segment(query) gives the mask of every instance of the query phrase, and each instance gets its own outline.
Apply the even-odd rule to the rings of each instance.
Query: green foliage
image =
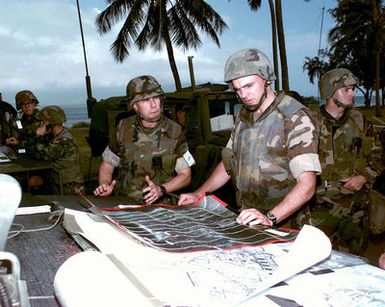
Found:
[[[311,109],[315,108],[313,107],[318,107],[320,104],[320,102],[316,97],[312,96],[306,96],[301,98],[303,98],[303,104],[310,108]]]
[[[313,83],[315,77],[318,77],[331,68],[342,67],[350,69],[360,80],[360,85],[366,90],[362,92],[369,98],[371,92],[375,87],[376,69],[380,69],[382,75],[384,75],[384,62],[377,68],[375,58],[377,52],[379,52],[381,60],[385,58],[384,44],[385,40],[385,9],[383,0],[340,0],[335,8],[328,11],[336,22],[336,26],[330,30],[328,37],[330,45],[330,50],[325,50],[318,56],[311,58],[307,57],[304,64],[304,70],[308,70],[309,79]]]
[[[217,33],[221,34],[223,30],[227,28],[226,24],[219,14],[205,1],[199,0],[186,0],[182,1],[162,0],[144,0],[140,1],[134,0],[128,0],[116,1],[108,0],[109,6],[97,16],[96,23],[99,33],[102,34],[109,32],[116,23],[125,18],[123,25],[111,47],[111,51],[115,59],[119,62],[123,62],[129,55],[129,49],[135,44],[141,51],[149,47],[157,51],[161,50],[165,45],[167,50],[170,64],[174,77],[177,90],[181,89],[180,79],[177,70],[173,52],[173,45],[184,50],[200,47],[202,43],[200,37],[199,32],[208,35],[215,44],[220,46],[219,39]]]
[[[90,125],[90,123],[83,121],[79,122],[78,122],[72,125],[72,128],[88,128]]]

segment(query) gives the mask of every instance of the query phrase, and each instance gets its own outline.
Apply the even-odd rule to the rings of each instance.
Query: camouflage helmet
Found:
[[[131,106],[135,103],[139,101],[163,95],[164,93],[160,85],[155,78],[149,75],[145,75],[134,78],[128,82],[126,92],[127,93],[128,105]]]
[[[29,101],[33,101],[37,104],[39,104],[39,102],[35,95],[29,90],[21,90],[23,91],[19,91],[15,96],[16,107],[18,111],[19,110],[20,110],[22,104]]]
[[[326,72],[326,73],[321,76],[319,83],[319,90],[321,99],[327,99],[333,96],[336,90],[345,87],[355,85],[358,83],[357,77],[355,77],[351,71],[345,68],[336,68]]]
[[[261,51],[257,49],[243,49],[233,54],[227,59],[224,70],[224,81],[229,82],[235,79],[251,75],[257,75],[263,79],[269,81],[274,81],[276,78],[273,67],[270,62],[267,56]]]
[[[55,124],[61,124],[67,121],[66,115],[64,111],[61,107],[57,106],[47,106],[42,109],[37,113],[36,117],[38,120],[47,122],[54,125]]]

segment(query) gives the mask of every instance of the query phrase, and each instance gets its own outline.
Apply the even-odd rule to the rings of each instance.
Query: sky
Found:
[[[0,0],[0,91],[4,100],[14,104],[14,97],[17,92],[24,89],[31,89],[43,105],[55,104],[62,105],[83,104],[86,100],[85,78],[86,74],[78,16],[76,0],[16,0],[12,1]],[[202,34],[202,47],[184,52],[174,48],[179,72],[183,86],[190,86],[190,78],[187,57],[192,55],[196,84],[209,82],[216,83],[223,83],[223,70],[226,59],[233,53],[243,48],[258,48],[272,58],[270,13],[267,1],[262,1],[262,7],[256,12],[250,11],[246,0],[206,0],[210,5],[220,14],[229,27],[219,36],[221,47],[217,46]],[[109,33],[102,36],[96,31],[95,20],[96,16],[107,7],[106,0],[79,0],[85,41],[89,75],[91,79],[93,95],[97,100],[114,96],[125,95],[126,86],[129,80],[139,75],[149,74],[154,76],[166,91],[174,91],[175,87],[167,56],[166,51],[156,52],[150,49],[140,53],[134,46],[130,51],[130,56],[122,63],[115,62],[110,51],[110,47],[122,25],[116,24]],[[337,0],[282,0],[289,74],[290,88],[305,96],[317,96],[317,86],[310,84],[308,76],[302,69],[306,57],[315,57],[318,51],[321,31],[322,6],[325,7],[321,41],[321,48],[327,47],[327,32],[334,27],[334,22],[327,10],[336,7]]]

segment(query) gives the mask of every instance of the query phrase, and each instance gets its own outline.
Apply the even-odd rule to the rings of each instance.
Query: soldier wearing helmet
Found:
[[[181,126],[163,115],[163,109],[162,102],[164,93],[160,85],[154,77],[145,75],[132,79],[127,86],[127,94],[128,108],[134,110],[137,114],[119,122],[116,135],[112,139],[102,156],[103,160],[99,169],[99,186],[95,189],[94,194],[100,196],[110,195],[117,184],[116,192],[128,196],[137,201],[148,203],[152,203],[158,200],[164,203],[172,203],[168,193],[174,192],[190,184],[191,178],[191,170],[194,160],[188,150],[188,146]],[[118,179],[113,181],[113,172],[115,167],[119,167]]]
[[[377,174],[372,166],[372,151],[374,147],[373,129],[371,124],[366,120],[362,114],[353,108],[355,92],[358,80],[347,68],[335,68],[322,75],[319,82],[319,88],[322,99],[326,101],[314,115],[319,131],[319,153],[322,169],[322,173],[317,187],[316,198],[317,204],[313,207],[312,218],[314,225],[322,229],[329,235],[335,248],[357,254],[362,254],[369,234],[367,219],[368,215],[368,191],[374,178]]]
[[[354,103],[354,90],[359,80],[348,69],[342,68],[336,68],[329,71],[322,75],[319,82],[319,90],[321,95],[321,99],[325,100],[332,99],[335,104],[339,107],[344,108],[349,108],[353,107]],[[350,95],[340,95],[341,89],[345,89],[346,91],[350,91]]]
[[[35,95],[29,90],[23,90],[18,92],[15,96],[15,100],[16,108],[21,114],[20,119],[16,121],[19,130],[17,136],[7,139],[6,142],[8,145],[12,145],[18,148],[19,152],[23,152],[29,149],[32,145],[34,141],[36,128],[39,126],[39,120],[35,117],[38,111],[37,106],[39,103],[39,101]]]
[[[2,96],[0,92],[0,145],[4,145],[6,144],[6,140],[13,136],[15,136],[17,131],[17,127],[15,127],[15,121],[17,112],[16,111],[13,107],[13,106],[6,102],[2,100]]]
[[[19,92],[18,92],[15,97],[16,106],[17,110],[21,110],[23,106],[24,107],[32,103],[32,104],[36,105],[35,106],[39,104],[39,102],[35,95],[29,90],[23,90]]]
[[[226,147],[222,152],[222,159],[208,180],[194,193],[181,195],[179,205],[192,203],[207,192],[212,192],[224,185],[231,178],[237,190],[237,202],[240,208],[241,212],[237,219],[238,223],[251,225],[260,224],[269,226],[284,222],[288,217],[293,217],[294,226],[298,227],[307,220],[295,221],[294,216],[301,220],[309,210],[304,204],[313,196],[316,180],[316,173],[320,172],[320,165],[317,152],[317,134],[307,108],[293,98],[288,96],[283,92],[276,94],[270,86],[275,77],[274,70],[265,54],[257,49],[243,49],[230,56],[225,65],[224,78],[232,87],[243,105],[230,138]],[[302,206],[308,210],[301,210]]]
[[[63,125],[67,119],[64,110],[59,106],[48,106],[41,109],[36,116],[40,122],[40,126],[36,130],[35,134],[39,137],[50,136],[50,142],[40,142],[35,145],[34,152],[36,158],[45,160],[51,162],[60,173],[60,176],[53,174],[53,178],[49,178],[46,182],[54,182],[53,190],[58,194],[60,185],[60,179],[62,184],[64,194],[73,194],[78,191],[83,189],[83,176],[80,167],[79,151],[73,137],[68,128]]]

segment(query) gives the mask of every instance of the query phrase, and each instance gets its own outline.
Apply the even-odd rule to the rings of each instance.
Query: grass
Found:
[[[95,158],[91,158],[91,152],[90,148],[86,140],[89,132],[89,127],[85,127],[76,125],[74,125],[70,130],[74,138],[79,150],[80,158],[80,164],[83,175],[86,182],[86,193],[89,194],[89,192],[93,190],[94,187],[96,187],[98,175],[98,170],[101,159],[100,157]],[[91,159],[92,159],[91,167],[91,171],[89,171],[90,163]]]

